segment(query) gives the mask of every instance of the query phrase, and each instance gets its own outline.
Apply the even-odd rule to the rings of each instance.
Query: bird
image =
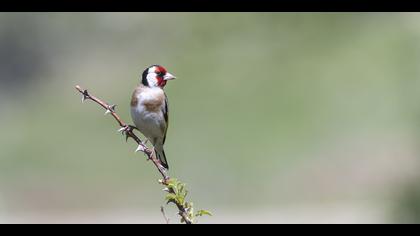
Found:
[[[153,145],[155,154],[163,167],[169,170],[169,168],[163,146],[165,144],[168,127],[168,98],[164,90],[167,81],[175,79],[176,77],[167,71],[163,66],[155,64],[148,67],[144,70],[141,76],[139,85],[135,89],[131,98],[131,116],[136,129],[138,129]]]

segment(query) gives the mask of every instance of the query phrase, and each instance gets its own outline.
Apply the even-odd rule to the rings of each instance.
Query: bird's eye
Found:
[[[161,71],[155,73],[159,76],[163,76],[164,75],[163,72],[159,72]]]

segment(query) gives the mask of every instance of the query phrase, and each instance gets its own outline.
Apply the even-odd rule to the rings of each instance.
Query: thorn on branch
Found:
[[[115,112],[115,109],[117,105],[111,105],[110,107],[109,105],[104,115],[110,114]]]
[[[138,151],[145,152],[145,149],[143,145],[141,144],[139,144],[136,150],[134,151],[136,152],[140,152]]]
[[[126,143],[130,137],[134,139],[136,142],[137,140],[141,141],[138,137],[137,138],[133,132],[134,128],[135,129],[137,128],[135,127],[136,126],[126,125],[117,130],[117,132],[121,132],[122,135],[126,135],[125,136]],[[144,144],[143,146],[145,146]]]
[[[83,90],[82,95],[82,103],[86,100],[90,98],[90,97],[87,90]]]
[[[121,132],[124,133],[127,128],[128,127],[121,127],[121,128],[117,130],[117,132]]]
[[[131,133],[133,131],[133,127],[129,125],[126,125],[117,130],[117,132],[121,132],[122,134],[127,136],[126,139],[128,139],[129,133]]]

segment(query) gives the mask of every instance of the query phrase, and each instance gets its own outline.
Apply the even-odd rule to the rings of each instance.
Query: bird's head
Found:
[[[167,81],[170,80],[175,79],[176,77],[169,73],[163,66],[157,65],[153,65],[143,70],[141,82],[142,84],[148,87],[159,87],[163,88],[166,84]]]

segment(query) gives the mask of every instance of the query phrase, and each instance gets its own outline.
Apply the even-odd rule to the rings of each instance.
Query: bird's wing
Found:
[[[168,99],[166,93],[165,94],[165,99],[164,103],[162,107],[162,112],[165,120],[164,135],[163,140],[163,144],[165,143],[167,131],[169,123],[167,122],[169,121],[168,118]]]

